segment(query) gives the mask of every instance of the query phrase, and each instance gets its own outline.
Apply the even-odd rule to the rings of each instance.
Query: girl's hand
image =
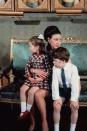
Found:
[[[42,78],[47,78],[45,77],[49,74],[43,70],[39,69],[33,69],[32,67],[31,72],[36,74],[38,76]]]

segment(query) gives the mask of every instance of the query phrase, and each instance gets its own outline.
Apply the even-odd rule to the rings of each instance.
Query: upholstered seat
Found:
[[[24,77],[25,71],[25,66],[29,57],[31,54],[29,50],[29,48],[28,41],[24,40],[18,40],[12,39],[11,42],[10,60],[11,61],[10,64],[11,65],[9,65],[3,70],[2,71],[2,79],[3,81],[3,76],[7,76],[5,75],[8,74],[9,81],[9,85],[8,85],[5,87],[4,88],[2,83],[2,91],[1,89],[0,94],[1,98],[12,99],[18,98],[19,100],[19,90],[25,79],[25,75]]]
[[[19,90],[25,79],[24,74],[24,69],[27,61],[29,57],[30,55],[31,57],[31,53],[29,49],[28,41],[26,40],[18,40],[12,39],[11,42],[11,50],[10,54],[11,62],[10,66],[8,66],[8,68],[3,70],[2,76],[3,74],[3,76],[7,74],[8,74],[7,76],[9,77],[9,81],[10,81],[9,85],[5,88],[3,88],[0,92],[0,96],[1,98],[5,98],[18,99],[19,101]],[[87,74],[87,58],[86,60],[87,52],[87,44],[85,43],[77,42],[79,43],[72,42],[68,43],[61,44],[65,47],[68,48],[69,51],[71,56],[70,55],[71,59],[71,60],[78,68],[81,79],[80,78],[81,82],[81,92],[79,100],[87,105]]]

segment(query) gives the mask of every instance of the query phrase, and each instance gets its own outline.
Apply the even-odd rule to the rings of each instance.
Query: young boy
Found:
[[[53,54],[53,62],[54,66],[53,67],[52,84],[52,99],[54,100],[53,105],[54,111],[53,115],[54,119],[54,131],[59,131],[60,114],[61,108],[62,105],[65,100],[70,100],[71,116],[71,120],[70,131],[75,131],[77,119],[78,119],[78,113],[79,105],[78,100],[80,92],[79,79],[80,79],[77,68],[76,66],[69,62],[70,55],[67,49],[63,47],[60,47],[56,49]]]

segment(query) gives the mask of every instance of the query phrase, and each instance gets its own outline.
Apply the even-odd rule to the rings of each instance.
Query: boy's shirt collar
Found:
[[[65,63],[65,66],[63,67],[65,71],[71,64],[71,62],[69,62]]]

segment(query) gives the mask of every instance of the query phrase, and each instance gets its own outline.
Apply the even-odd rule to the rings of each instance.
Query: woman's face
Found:
[[[52,49],[55,49],[61,46],[62,38],[61,34],[54,34],[54,36],[53,34],[51,38],[48,38],[48,41]]]

